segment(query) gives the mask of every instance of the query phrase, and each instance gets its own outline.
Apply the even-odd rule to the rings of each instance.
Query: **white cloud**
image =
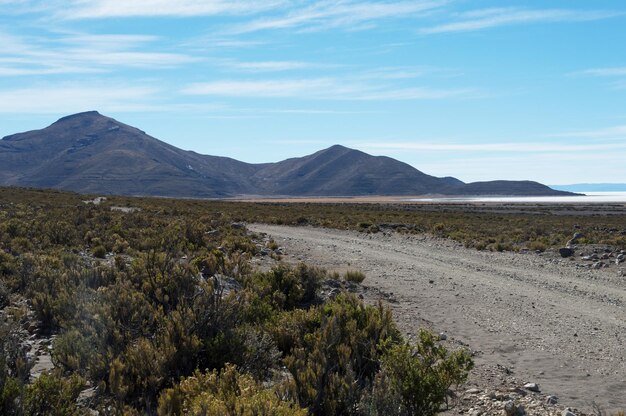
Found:
[[[64,84],[55,86],[46,85],[6,90],[0,90],[0,113],[53,114],[69,114],[94,109],[106,112],[126,112],[155,110],[158,90],[153,87],[108,84],[92,85]]]
[[[261,1],[243,0],[136,0],[129,1],[109,0],[73,0],[60,12],[63,17],[74,19],[90,19],[120,17],[156,17],[160,16],[179,17],[188,17],[233,14],[250,14],[273,9],[287,2],[280,0],[265,0]]]
[[[359,29],[359,24],[369,28],[376,21],[393,18],[408,18],[434,11],[442,7],[448,1],[391,1],[371,2],[342,0],[336,1],[322,0],[324,1],[316,1],[305,7],[295,7],[282,16],[269,18],[263,18],[243,24],[233,29],[234,33],[244,33],[265,30],[296,28],[303,30],[316,30],[330,28]]]
[[[606,77],[621,76],[626,76],[626,67],[609,67],[605,68],[595,68],[586,70],[579,72],[579,74],[586,75]]]
[[[143,51],[138,49],[153,46],[160,38],[154,36],[118,34],[93,35],[87,34],[55,34],[50,37],[19,37],[0,32],[0,41],[4,47],[0,52],[0,75],[9,76],[91,73],[109,71],[117,67],[148,67],[152,69],[169,68],[199,61],[200,58],[180,53]]]
[[[395,143],[360,143],[359,147],[368,149],[391,150],[447,151],[452,152],[509,152],[532,153],[557,152],[580,152],[601,151],[621,149],[626,149],[626,143],[575,144],[559,143],[523,142],[493,143],[472,143],[468,144],[460,143],[425,143],[397,142]]]
[[[231,97],[270,98],[322,99],[331,100],[414,100],[451,98],[458,97],[462,98],[475,95],[477,91],[470,89],[437,89],[425,87],[397,87],[380,84],[369,84],[353,82],[347,79],[328,77],[326,78],[292,79],[276,80],[226,80],[191,84],[182,90],[183,94],[194,95],[205,95]]]
[[[320,68],[322,65],[312,63],[295,61],[261,61],[259,62],[230,62],[225,65],[235,69],[236,69],[248,72],[275,72],[303,69]]]
[[[547,22],[577,22],[599,20],[618,16],[624,14],[614,12],[591,10],[586,11],[562,9],[539,9],[535,10],[531,9],[509,8],[494,8],[478,10],[458,15],[459,19],[455,21],[421,29],[420,33],[429,34],[472,31],[502,26],[517,24]]]
[[[614,138],[618,138],[626,140],[626,126],[614,126],[612,127],[604,128],[592,130],[578,131],[567,132],[549,135],[546,137],[555,137],[578,138],[602,138],[607,139]]]

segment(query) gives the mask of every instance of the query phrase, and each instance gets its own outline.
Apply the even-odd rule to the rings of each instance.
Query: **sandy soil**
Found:
[[[359,269],[369,276],[363,284],[373,289],[369,293],[386,293],[397,320],[404,332],[410,335],[425,326],[446,334],[450,344],[469,346],[475,353],[476,368],[470,384],[485,388],[509,383],[512,376],[517,383],[535,382],[539,384],[543,393],[559,396],[559,403],[588,410],[594,401],[607,410],[626,407],[626,277],[619,277],[615,270],[581,270],[576,268],[573,261],[560,259],[552,255],[483,252],[465,248],[457,243],[428,236],[408,236],[392,233],[367,234],[336,230],[254,224],[247,227],[252,231],[268,233],[285,249],[291,261],[302,261],[335,270]]]

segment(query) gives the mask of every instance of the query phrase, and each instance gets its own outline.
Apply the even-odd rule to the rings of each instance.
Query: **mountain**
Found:
[[[423,173],[409,165],[384,156],[375,157],[360,151],[351,149],[339,145],[335,145],[329,148],[301,158],[295,158],[272,164],[258,171],[253,177],[257,185],[267,193],[272,194],[312,196],[342,196],[399,194],[417,195],[445,189],[457,183],[455,179],[434,177]]]
[[[92,111],[62,118],[45,129],[8,136],[0,141],[0,184],[62,189],[86,193],[97,193],[139,195],[214,197],[251,192],[252,188],[248,179],[259,167],[227,158],[200,155],[194,152],[184,151],[147,135],[142,131]]]
[[[251,164],[224,157],[210,156],[182,150],[150,136],[138,129],[102,115],[94,110],[65,117],[43,129],[8,136],[0,140],[0,185],[66,189],[82,193],[211,198],[244,195],[273,196],[351,196],[374,195],[420,195],[429,194],[454,195],[570,195],[534,182],[520,181],[497,181],[466,184],[456,178],[448,177],[441,178],[428,175],[407,164],[388,157],[370,155],[360,151],[336,145],[304,157],[288,159],[277,163]]]

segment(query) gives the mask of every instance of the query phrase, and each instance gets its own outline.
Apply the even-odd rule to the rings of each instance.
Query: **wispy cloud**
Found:
[[[188,17],[237,14],[251,14],[273,9],[286,4],[287,0],[266,0],[262,1],[244,0],[138,0],[129,1],[108,0],[71,0],[60,14],[65,18],[76,19],[95,19],[117,17]]]
[[[6,113],[17,114],[21,113],[32,114],[67,114],[96,109],[107,112],[121,112],[150,111],[156,109],[157,95],[158,91],[155,87],[105,83],[98,85],[79,84],[41,85],[31,87],[5,90],[0,90],[0,113]]]
[[[262,18],[236,26],[232,31],[236,33],[245,33],[265,30],[288,29],[294,28],[307,31],[333,28],[356,29],[375,26],[375,22],[386,19],[397,18],[410,18],[439,9],[449,1],[382,1],[378,2],[368,1],[334,0],[336,1],[324,0],[310,3],[303,8],[300,2],[295,2],[295,7],[290,8],[284,13],[276,17],[268,17]]]
[[[616,67],[596,68],[588,69],[575,74],[603,77],[615,77],[626,76],[626,66],[622,67]]]
[[[531,153],[564,152],[603,151],[607,150],[626,149],[626,143],[573,144],[559,143],[523,142],[493,143],[474,143],[470,144],[454,143],[425,143],[398,142],[394,143],[362,143],[357,146],[363,148],[383,150],[407,150],[430,151],[480,152],[512,152]]]
[[[168,68],[199,61],[199,58],[181,53],[145,51],[159,41],[158,37],[145,35],[109,34],[100,35],[80,34],[53,34],[49,37],[24,36],[20,37],[0,32],[0,42],[4,45],[0,53],[0,74],[5,76],[92,73],[109,71],[120,68],[150,67],[151,69]]]
[[[396,87],[380,84],[370,84],[354,82],[341,78],[326,77],[322,78],[271,80],[226,80],[192,84],[184,88],[182,92],[189,95],[206,95],[228,97],[271,98],[322,99],[333,100],[417,100],[467,97],[477,93],[476,89],[438,89],[427,87]]]
[[[473,31],[508,25],[537,23],[544,22],[579,22],[605,19],[623,15],[624,13],[610,11],[590,10],[548,9],[497,8],[489,8],[458,14],[457,19],[451,22],[421,29],[420,32],[426,34],[430,34]]]
[[[553,134],[545,136],[547,137],[580,138],[587,138],[610,139],[622,139],[626,140],[626,125],[621,125],[619,126],[615,126],[604,128],[597,129],[593,130],[575,131]]]
[[[298,61],[269,61],[247,62],[233,62],[231,61],[224,64],[230,68],[248,72],[275,72],[295,70],[305,69],[322,68],[325,66],[320,64]]]

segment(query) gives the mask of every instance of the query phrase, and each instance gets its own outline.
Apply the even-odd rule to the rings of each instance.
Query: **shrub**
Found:
[[[465,382],[473,364],[469,354],[463,350],[449,353],[445,347],[437,345],[435,335],[421,330],[419,343],[413,348],[406,344],[394,345],[382,359],[383,365],[374,382],[371,395],[366,406],[370,415],[421,415],[428,416],[436,414],[446,401],[448,392],[451,386]]]
[[[102,245],[97,245],[99,246],[94,247],[93,252],[94,257],[103,259],[104,258],[106,257],[107,252],[106,248]]]
[[[295,389],[300,405],[308,408],[313,415],[336,415],[353,414],[356,410],[364,389],[373,379],[379,368],[379,360],[393,343],[400,341],[400,335],[392,320],[391,311],[380,304],[376,307],[366,306],[355,296],[340,294],[335,300],[318,308],[320,316],[320,327],[311,333],[305,334],[299,344],[285,360],[286,365],[294,377]]]
[[[5,306],[9,304],[9,300],[10,294],[9,290],[5,284],[1,279],[0,281],[0,309],[4,308]]]
[[[351,282],[358,283],[362,283],[366,277],[365,274],[359,271],[348,271],[343,275],[344,280]]]
[[[221,372],[214,371],[202,374],[198,371],[173,388],[167,389],[160,395],[158,407],[158,415],[220,415],[229,416],[252,415],[294,416],[307,416],[306,410],[300,408],[292,401],[279,399],[274,388],[264,388],[255,381],[251,376],[239,373],[235,366],[227,365]]]
[[[48,374],[44,373],[31,385],[27,387],[24,403],[24,414],[31,415],[69,416],[83,414],[76,404],[76,400],[84,385],[84,381],[79,376],[72,376],[68,378],[63,378],[59,375]]]

